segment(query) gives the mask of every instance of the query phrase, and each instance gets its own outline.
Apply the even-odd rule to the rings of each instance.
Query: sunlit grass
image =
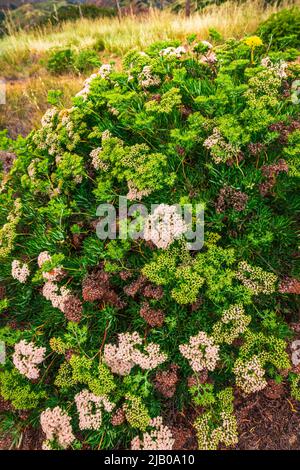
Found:
[[[200,38],[207,38],[209,34],[209,28],[215,28],[226,38],[234,36],[238,38],[255,30],[260,22],[267,18],[274,12],[278,11],[279,7],[275,4],[266,6],[263,0],[249,0],[240,4],[231,1],[219,6],[210,6],[201,13],[195,14],[189,18],[171,13],[152,10],[148,16],[125,16],[121,22],[116,18],[106,18],[94,20],[86,19],[81,19],[76,22],[68,22],[54,28],[50,27],[30,32],[17,32],[0,41],[0,62],[4,57],[11,63],[17,63],[27,57],[28,53],[40,55],[50,48],[57,46],[63,46],[71,44],[83,47],[91,45],[96,37],[102,37],[104,41],[107,52],[121,55],[133,47],[144,47],[156,40],[169,39],[179,39],[184,40],[190,33],[197,33]],[[299,1],[286,0],[280,4],[280,8],[293,4]]]

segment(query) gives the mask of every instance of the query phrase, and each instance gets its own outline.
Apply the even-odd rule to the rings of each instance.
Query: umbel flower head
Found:
[[[255,355],[248,361],[243,361],[242,359],[238,359],[235,364],[233,371],[236,376],[236,382],[237,386],[243,390],[247,394],[253,393],[261,390],[266,387],[267,383],[264,377],[265,373],[262,362],[259,357],[260,356]]]
[[[272,294],[275,290],[275,284],[277,280],[277,276],[272,273],[265,272],[262,268],[258,267],[254,267],[250,265],[247,262],[243,261],[238,265],[238,271],[235,276],[255,295],[261,294]]]
[[[75,395],[75,401],[79,415],[79,427],[81,430],[90,429],[96,430],[100,429],[102,422],[102,408],[104,408],[107,412],[111,412],[114,408],[114,404],[109,401],[106,396],[97,396],[87,390],[83,390]]]
[[[187,230],[187,226],[182,217],[178,212],[178,208],[174,205],[160,204],[154,211],[145,221],[144,230],[144,239],[153,243],[159,248],[166,249],[176,239],[180,238]]]
[[[167,358],[165,354],[160,352],[160,348],[158,344],[150,343],[144,348],[145,353],[139,350],[138,346],[142,345],[143,340],[137,332],[131,333],[122,333],[118,335],[119,344],[115,345],[109,344],[104,347],[104,359],[107,365],[110,367],[111,371],[120,375],[128,375],[134,366],[138,365],[143,369],[147,370],[156,368],[160,364],[164,362]]]
[[[25,283],[27,279],[30,274],[29,268],[27,264],[25,263],[21,264],[20,261],[17,260],[13,260],[12,264],[12,268],[11,273],[13,278],[17,280],[21,283]]]
[[[131,450],[172,450],[175,441],[172,435],[171,429],[167,426],[163,425],[162,417],[158,416],[150,421],[150,425],[153,429],[149,432],[144,433],[141,440],[137,435],[131,442]]]
[[[216,342],[219,343],[224,342],[230,345],[240,334],[244,333],[251,320],[251,316],[245,315],[244,309],[242,305],[232,305],[229,309],[224,312],[220,321],[216,323],[213,327],[213,336]]]
[[[219,346],[215,345],[213,339],[209,337],[205,332],[200,332],[195,336],[190,337],[189,343],[186,345],[180,345],[179,348],[181,354],[189,360],[190,365],[195,372],[198,372],[204,369],[214,370],[219,359]]]
[[[13,356],[13,362],[15,366],[19,371],[23,375],[30,379],[37,379],[40,372],[37,365],[43,362],[46,350],[46,347],[39,347],[35,346],[33,342],[27,342],[26,340],[22,340],[15,344],[15,350]]]
[[[260,46],[263,45],[263,42],[261,38],[257,36],[250,36],[246,38],[243,41],[247,46],[251,48],[255,48]]]
[[[47,440],[43,448],[51,448],[52,441],[56,440],[61,447],[65,449],[69,447],[75,439],[72,428],[71,421],[71,417],[64,411],[58,406],[52,409],[48,408],[41,413],[40,420],[42,429],[46,436]]]

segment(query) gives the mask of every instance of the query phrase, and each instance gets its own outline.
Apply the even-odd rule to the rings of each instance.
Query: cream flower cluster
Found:
[[[17,260],[13,260],[12,265],[11,273],[13,278],[17,280],[21,283],[25,283],[30,273],[28,265],[25,263],[21,264],[21,262]]]
[[[52,126],[54,117],[58,114],[58,112],[56,108],[54,107],[47,109],[41,119],[41,123],[42,127],[47,127]]]
[[[96,430],[100,429],[102,422],[102,408],[104,408],[107,412],[111,412],[115,405],[108,400],[106,396],[97,396],[85,389],[75,395],[75,401],[79,415],[79,427],[81,430],[90,429]]]
[[[173,438],[170,428],[164,425],[163,424],[162,418],[159,416],[150,421],[149,425],[154,428],[154,429],[149,432],[144,432],[142,440],[137,435],[131,442],[131,450],[172,450],[175,441]]]
[[[100,170],[107,171],[108,167],[107,163],[103,162],[101,159],[102,148],[100,147],[94,149],[90,152],[90,156],[92,159],[92,163],[93,167],[97,170]]]
[[[131,333],[122,333],[118,335],[118,345],[109,344],[104,347],[104,359],[106,363],[110,368],[112,372],[123,376],[129,374],[131,370],[135,365],[139,365],[141,368],[146,370],[153,369],[166,360],[167,358],[166,354],[160,352],[160,347],[154,343],[150,343],[144,348],[145,352],[141,352],[137,347],[138,345],[142,345],[143,340],[137,332]]]
[[[251,320],[250,316],[245,315],[244,309],[242,305],[232,305],[228,310],[224,311],[220,321],[216,323],[213,327],[213,333],[212,335],[217,343],[226,342],[224,343],[231,344],[240,334],[244,333]]]
[[[83,89],[79,91],[76,95],[77,96],[82,96],[84,100],[86,100],[90,91],[90,87],[91,83],[95,78],[100,77],[103,79],[108,79],[112,69],[110,64],[103,64],[98,71],[98,72],[93,74],[85,80]]]
[[[238,155],[240,150],[238,148],[227,142],[225,140],[218,128],[214,128],[211,136],[210,136],[204,141],[203,146],[211,151],[211,155],[213,159],[217,164],[235,157]]]
[[[182,46],[178,46],[180,47],[169,47],[161,50],[159,54],[162,56],[172,57],[181,58],[181,56],[187,52],[185,48]]]
[[[179,346],[179,349],[182,355],[187,359],[188,359],[191,367],[196,373],[205,369],[214,370],[219,359],[219,346],[214,344],[214,340],[208,336],[205,332],[200,332],[195,336],[191,336],[188,344]]]
[[[58,406],[52,409],[48,408],[41,413],[40,420],[42,429],[46,436],[47,441],[44,443],[43,448],[47,449],[51,448],[51,441],[56,440],[61,447],[65,449],[69,447],[75,439],[72,428],[71,423],[71,417],[64,411]]]
[[[45,347],[36,347],[33,342],[27,342],[26,340],[22,340],[17,343],[16,342],[13,357],[13,362],[15,366],[19,371],[23,375],[30,379],[38,379],[40,371],[37,366],[39,364],[44,360],[46,349]]]
[[[254,355],[249,361],[245,362],[242,359],[238,359],[235,364],[233,371],[236,376],[236,382],[237,386],[247,394],[253,393],[261,390],[265,388],[267,384],[267,382],[264,377],[265,373],[262,362],[258,356]]]
[[[265,272],[262,268],[258,267],[254,267],[250,266],[247,262],[243,261],[238,265],[238,271],[235,276],[250,290],[256,295],[261,294],[270,294],[275,292],[275,284],[277,280],[277,276],[271,273]]]
[[[160,204],[146,219],[144,223],[144,229],[143,236],[146,241],[151,241],[159,248],[166,249],[174,240],[179,238],[187,231],[188,227],[180,214],[176,205]]]
[[[225,411],[220,412],[221,424],[213,429],[211,428],[211,424],[213,421],[213,417],[211,412],[207,412],[198,417],[194,424],[197,433],[198,447],[199,450],[216,450],[221,442],[228,446],[233,445],[238,442],[237,431],[237,424],[236,419],[234,415]]]
[[[157,75],[153,75],[152,72],[151,66],[144,66],[142,72],[138,75],[138,79],[139,85],[143,88],[147,88],[160,85],[161,81],[159,77]]]

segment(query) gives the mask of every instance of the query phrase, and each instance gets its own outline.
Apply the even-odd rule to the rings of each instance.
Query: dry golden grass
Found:
[[[188,34],[195,33],[202,38],[207,38],[211,27],[216,28],[225,38],[232,37],[241,37],[248,33],[255,31],[259,23],[267,18],[273,13],[282,8],[299,2],[299,0],[286,0],[281,3],[280,8],[276,4],[265,6],[264,0],[247,0],[246,2],[239,4],[233,0],[219,6],[210,6],[201,13],[195,14],[189,18],[164,11],[153,10],[146,16],[128,16],[123,18],[121,22],[116,18],[106,18],[94,20],[81,19],[76,22],[67,22],[55,28],[47,28],[29,32],[17,32],[5,38],[0,41],[0,65],[6,58],[6,63],[18,68],[18,64],[27,63],[31,56],[39,57],[52,47],[63,46],[72,44],[82,47],[91,45],[96,37],[101,37],[105,41],[106,52],[121,55],[133,47],[142,48],[157,40],[170,39],[185,39]]]
[[[12,81],[7,83],[7,94],[6,104],[0,106],[0,129],[8,129],[10,137],[15,138],[19,134],[26,135],[34,128],[40,125],[40,120],[45,111],[50,106],[47,102],[48,90],[53,89],[58,89],[63,91],[63,105],[67,106],[71,104],[71,99],[82,86],[82,77],[74,76],[60,76],[59,81],[56,77],[48,76]]]

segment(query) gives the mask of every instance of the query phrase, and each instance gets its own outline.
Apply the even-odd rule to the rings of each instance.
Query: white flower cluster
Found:
[[[152,73],[151,66],[144,66],[142,72],[138,75],[138,79],[139,85],[143,88],[148,88],[152,86],[156,86],[160,85],[161,81],[159,77],[157,75],[153,75]]]
[[[245,362],[241,359],[238,359],[235,364],[233,371],[236,376],[236,382],[237,386],[247,394],[253,393],[261,390],[265,388],[267,384],[267,382],[264,377],[265,373],[262,362],[258,356],[254,355],[250,360]]]
[[[185,48],[182,46],[178,46],[180,47],[169,47],[161,50],[159,54],[162,56],[172,57],[181,58],[181,56],[187,52]]]
[[[270,58],[271,57],[266,57],[261,60],[261,65],[273,71],[278,77],[282,79],[287,78],[287,74],[286,70],[288,67],[288,63],[282,60],[277,63],[273,63]]]
[[[95,78],[100,77],[103,79],[107,80],[108,79],[111,72],[111,65],[107,64],[103,64],[100,68],[98,72],[93,74],[85,80],[83,89],[79,91],[76,95],[77,96],[82,96],[84,100],[86,100],[90,91],[90,87],[91,83]]]
[[[251,320],[251,316],[245,315],[244,309],[242,305],[231,305],[229,309],[223,312],[221,320],[216,323],[213,327],[213,336],[216,342],[219,343],[224,342],[230,345],[240,334],[244,333]]]
[[[158,207],[156,207],[152,214],[147,217],[144,223],[144,229],[143,236],[146,241],[150,241],[155,244],[159,248],[166,249],[174,240],[179,238],[187,231],[188,227],[180,214],[179,214],[177,206],[173,205],[160,204]]]
[[[108,165],[104,162],[101,159],[101,155],[102,151],[103,151],[101,147],[97,147],[99,148],[94,149],[90,152],[90,156],[92,159],[92,163],[93,167],[97,170],[101,170],[106,171],[108,170]]]

